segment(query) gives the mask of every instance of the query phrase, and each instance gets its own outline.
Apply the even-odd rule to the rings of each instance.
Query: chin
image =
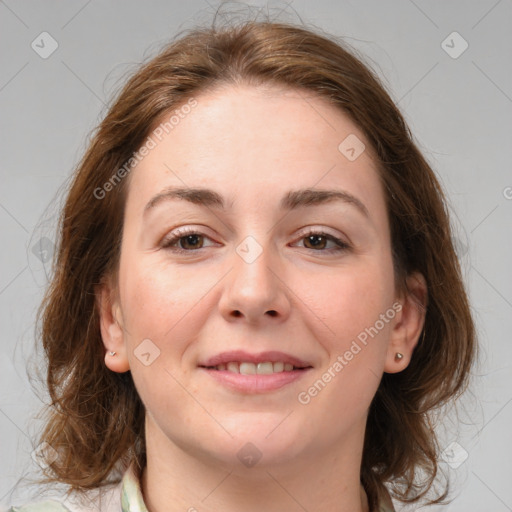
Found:
[[[241,470],[255,468],[267,468],[291,462],[299,456],[307,447],[307,438],[303,428],[288,422],[290,418],[283,420],[286,415],[267,415],[266,419],[251,420],[251,415],[246,414],[245,421],[223,423],[224,427],[234,436],[222,435],[216,439],[211,437],[211,431],[209,436],[210,453],[214,458],[225,463],[233,468],[233,465]]]

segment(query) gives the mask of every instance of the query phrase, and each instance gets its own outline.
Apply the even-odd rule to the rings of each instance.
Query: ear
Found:
[[[385,362],[384,371],[388,373],[396,373],[404,370],[409,364],[423,328],[424,324],[428,299],[428,291],[426,281],[421,273],[416,272],[407,277],[407,292],[403,295],[396,298],[403,307],[397,312],[391,333]],[[402,354],[402,358],[398,359],[396,354]]]
[[[114,286],[111,279],[106,279],[96,288],[96,303],[98,310],[102,340],[106,351],[105,356],[105,365],[111,370],[118,373],[127,372],[130,368],[126,353],[125,338],[125,334],[121,309]]]

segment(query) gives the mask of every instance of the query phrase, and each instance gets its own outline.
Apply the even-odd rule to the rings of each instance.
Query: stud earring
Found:
[[[404,357],[402,353],[397,352],[395,355],[395,361],[400,361]]]
[[[110,351],[110,356],[115,356],[116,354],[116,352],[114,351]]]

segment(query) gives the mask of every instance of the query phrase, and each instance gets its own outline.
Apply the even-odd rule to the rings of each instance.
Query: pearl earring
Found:
[[[395,361],[400,361],[404,357],[402,353],[398,352],[395,355]]]

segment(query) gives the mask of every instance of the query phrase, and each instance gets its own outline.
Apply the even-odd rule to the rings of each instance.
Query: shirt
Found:
[[[98,510],[102,512],[118,512],[120,509],[123,512],[148,512],[144,502],[139,479],[136,475],[133,465],[130,465],[124,474],[120,483],[107,489],[93,491],[84,498],[64,499],[61,501],[53,500],[47,500],[28,504],[21,506],[13,506],[7,512],[87,512],[91,510],[91,502],[94,502],[94,510]],[[379,505],[378,512],[396,512],[388,495]],[[90,503],[87,507],[87,501]]]

